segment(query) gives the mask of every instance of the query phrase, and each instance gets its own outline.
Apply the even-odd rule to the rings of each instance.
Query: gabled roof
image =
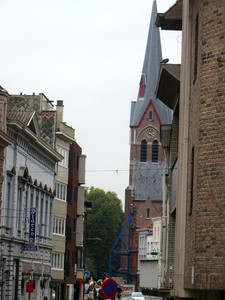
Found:
[[[143,98],[139,98],[140,92],[140,88],[138,94],[137,101],[131,103],[130,127],[139,127],[141,121],[151,100],[153,102],[160,120],[160,124],[171,123],[172,117],[172,113],[169,108],[165,106],[162,102],[155,98],[155,91],[160,67],[160,63],[162,60],[162,56],[160,36],[159,29],[155,26],[155,22],[157,15],[157,10],[156,1],[154,1],[153,4],[150,24],[147,43],[144,61],[143,65],[142,74],[144,74],[146,82],[145,90]]]
[[[158,212],[159,213],[161,214],[162,210],[162,200],[152,200],[152,204],[153,204],[155,208]]]

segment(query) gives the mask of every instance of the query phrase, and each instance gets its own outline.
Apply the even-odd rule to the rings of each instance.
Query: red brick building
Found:
[[[225,70],[224,66],[225,58],[225,45],[224,41],[225,35],[225,2],[217,0],[206,1],[202,0],[195,1],[179,0],[166,12],[158,15],[157,26],[167,30],[182,30],[182,58],[180,80],[179,99],[175,102],[179,104],[179,126],[177,163],[177,191],[172,200],[176,199],[174,225],[175,229],[174,236],[174,264],[169,266],[174,270],[173,286],[171,284],[171,295],[177,299],[202,299],[225,300],[225,294],[225,224],[224,220],[225,198],[224,182],[225,178],[225,91]]]
[[[69,155],[69,171],[67,191],[67,213],[66,236],[65,263],[65,271],[64,294],[63,299],[83,299],[83,284],[85,264],[84,259],[85,246],[86,208],[89,203],[84,201],[84,186],[82,186],[85,182],[85,166],[86,156],[82,154],[82,148],[75,142],[70,144]]]

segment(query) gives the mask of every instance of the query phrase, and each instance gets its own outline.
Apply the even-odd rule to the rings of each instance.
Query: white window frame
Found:
[[[58,152],[63,156],[64,156],[64,159],[63,160],[59,162],[59,165],[66,167],[68,167],[68,157],[69,151],[59,146],[56,147]]]
[[[55,184],[56,195],[55,197],[60,200],[64,201],[68,200],[66,199],[67,197],[67,185],[56,181]]]
[[[66,220],[61,218],[55,217],[54,216],[53,225],[53,233],[56,234],[62,235],[65,236],[65,228]]]
[[[64,253],[62,253],[52,252],[52,268],[57,269],[64,270]]]

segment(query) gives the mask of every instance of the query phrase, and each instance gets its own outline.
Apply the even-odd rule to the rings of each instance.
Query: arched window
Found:
[[[146,162],[147,158],[147,144],[146,140],[143,140],[141,143],[141,148],[140,161],[142,162]]]
[[[150,210],[151,209],[147,208],[146,213],[146,218],[150,218]]]
[[[152,145],[152,162],[158,162],[158,143],[155,139]]]

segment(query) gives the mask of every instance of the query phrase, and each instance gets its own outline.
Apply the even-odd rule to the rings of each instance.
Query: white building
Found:
[[[25,104],[22,109],[10,109],[7,113],[7,133],[14,140],[14,144],[7,147],[5,151],[4,176],[5,179],[3,184],[1,220],[2,220],[1,237],[2,237],[1,252],[3,261],[2,272],[2,277],[4,282],[4,275],[9,273],[9,280],[1,287],[1,298],[4,294],[4,300],[9,300],[28,299],[28,293],[26,293],[26,286],[30,275],[30,279],[34,284],[32,299],[42,299],[46,297],[50,300],[51,262],[51,258],[53,243],[53,222],[55,179],[55,164],[63,158],[53,147],[42,138],[41,132],[43,128],[39,127],[38,114],[33,110],[24,110]],[[54,123],[54,116],[55,112],[51,110],[51,104],[43,95],[35,97],[49,105],[50,110],[43,114],[48,118],[40,120],[43,123],[52,120]],[[51,132],[51,128],[48,123],[44,132],[49,131],[49,139],[54,145],[54,133]],[[31,208],[36,208],[36,220],[31,220]],[[11,107],[24,100],[21,96],[21,101],[16,101],[19,99],[12,98]],[[33,227],[33,233],[37,236],[32,236],[30,229],[30,224],[36,224],[36,228]],[[31,104],[31,101],[26,102]]]
[[[139,233],[139,237],[138,260],[138,268],[140,284],[140,288],[156,289],[161,287],[161,266],[162,262],[161,255],[161,241],[162,217],[156,217],[151,219],[151,221],[143,228],[138,229]],[[155,255],[152,253],[156,253]]]

